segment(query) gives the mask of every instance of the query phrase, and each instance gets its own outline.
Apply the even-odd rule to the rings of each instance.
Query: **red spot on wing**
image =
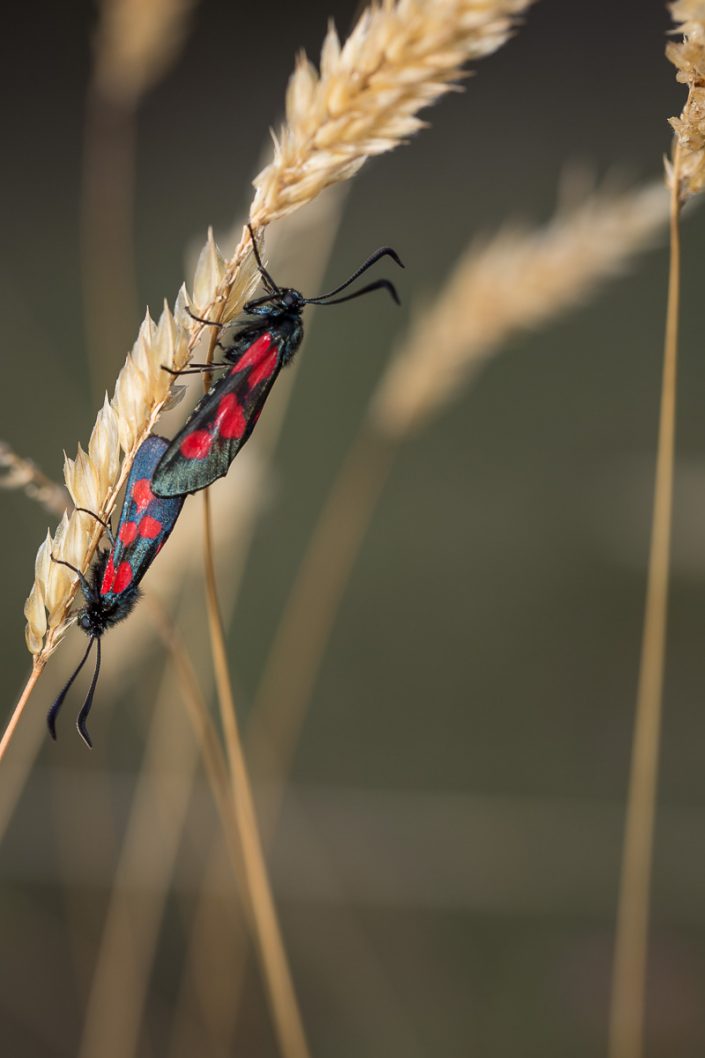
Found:
[[[127,521],[119,528],[119,538],[121,542],[127,545],[131,544],[135,540],[138,531],[138,527],[136,523],[131,521]]]
[[[218,432],[224,439],[240,438],[244,435],[247,423],[244,412],[235,395],[231,393],[223,397],[219,403],[214,425],[214,433]]]
[[[155,498],[151,488],[149,478],[143,478],[136,481],[132,491],[132,497],[139,511],[144,510],[152,501]]]
[[[115,578],[115,571],[112,554],[111,554],[106,565],[100,591],[103,595],[108,593],[112,590],[113,582]]]
[[[212,438],[209,432],[205,430],[194,430],[185,437],[180,446],[180,453],[187,459],[202,459],[207,456],[212,444]]]
[[[150,516],[144,516],[139,526],[139,535],[144,538],[149,539],[154,539],[159,536],[163,529],[162,523],[158,520]]]
[[[231,370],[230,374],[238,373],[249,368],[256,368],[268,353],[272,347],[272,336],[267,332],[254,341],[250,347],[241,356]]]
[[[263,381],[268,380],[273,374],[275,370],[277,362],[277,354],[276,349],[272,349],[265,358],[257,365],[253,367],[248,376],[248,385],[250,389],[253,389]]]
[[[131,583],[133,576],[132,568],[126,560],[120,563],[115,574],[115,578],[112,586],[112,590],[115,594],[119,594],[125,590]]]

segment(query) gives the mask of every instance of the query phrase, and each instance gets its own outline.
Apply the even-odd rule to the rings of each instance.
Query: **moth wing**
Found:
[[[162,458],[154,475],[154,491],[160,497],[182,496],[201,490],[226,474],[233,460],[250,436],[281,367],[277,342],[267,333],[260,336],[245,350],[225,375],[220,378],[198,404],[182,429],[173,440]]]
[[[107,560],[101,587],[101,595],[109,601],[120,596],[127,588],[137,586],[173,529],[184,502],[184,497],[165,499],[154,495],[152,484],[155,469],[171,442],[157,435],[150,435],[138,450],[129,475],[113,548]]]

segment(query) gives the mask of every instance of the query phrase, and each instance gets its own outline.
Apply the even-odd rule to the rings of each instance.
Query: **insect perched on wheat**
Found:
[[[531,0],[387,0],[366,10],[343,45],[331,26],[322,47],[320,73],[302,56],[290,80],[286,103],[286,121],[275,144],[274,157],[255,180],[256,191],[249,215],[255,232],[312,200],[329,185],[352,177],[369,157],[395,148],[422,126],[417,113],[444,94],[463,73],[464,62],[491,54],[509,38],[518,15],[530,6]],[[80,447],[76,459],[65,463],[66,484],[77,505],[88,507],[104,518],[111,514],[136,452],[170,398],[170,382],[161,366],[179,370],[186,365],[203,329],[187,312],[223,323],[236,316],[250,296],[257,279],[247,229],[227,261],[210,234],[196,267],[191,296],[182,289],[172,313],[166,305],[158,326],[147,316],[118,379],[112,401],[105,403],[96,423],[87,454]],[[52,653],[65,632],[78,581],[62,567],[54,568],[49,563],[50,551],[86,572],[100,535],[74,516],[63,518],[52,539],[49,535],[38,551],[33,588],[25,606],[27,646],[42,662]],[[119,449],[125,454],[119,466]]]

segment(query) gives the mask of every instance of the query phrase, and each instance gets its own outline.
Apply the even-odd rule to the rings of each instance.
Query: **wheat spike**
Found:
[[[461,259],[437,300],[419,314],[415,324],[393,357],[373,396],[370,413],[376,431],[399,439],[437,411],[466,386],[481,366],[513,333],[536,325],[574,305],[603,280],[623,269],[629,259],[649,242],[668,219],[668,197],[663,187],[656,184],[634,191],[620,193],[604,190],[593,193],[572,210],[560,210],[548,226],[534,230],[506,228],[482,245],[473,245]]]
[[[688,96],[681,115],[670,119],[680,149],[679,168],[679,197],[681,204],[694,195],[702,191],[705,186],[705,0],[678,0],[669,7],[678,32],[683,34],[683,42],[667,44],[666,56],[677,67],[676,80],[688,86]],[[668,177],[672,180],[672,167],[668,166]]]
[[[354,175],[367,157],[393,148],[421,126],[416,113],[450,89],[451,83],[462,75],[464,62],[492,53],[508,39],[518,14],[529,7],[531,0],[386,0],[367,9],[343,46],[331,28],[323,45],[320,76],[302,58],[291,80],[287,95],[287,120],[271,164],[260,173],[250,213],[255,230],[313,200],[325,187]],[[180,368],[186,364],[204,328],[186,313],[190,305],[199,316],[226,322],[240,312],[257,281],[249,235],[246,228],[229,261],[224,258],[210,233],[197,264],[191,298],[182,288],[173,313],[166,306],[157,327],[148,314],[116,383],[115,392],[98,417],[88,450],[65,462],[65,480],[76,505],[88,507],[104,519],[110,515],[138,448],[171,398],[170,381],[162,366]],[[34,585],[26,604],[26,643],[41,662],[53,652],[70,622],[69,613],[77,589],[77,576],[49,559],[52,554],[86,571],[100,539],[100,530],[88,515],[76,513],[63,519],[53,537],[49,535],[40,548]],[[118,469],[120,448],[126,454]]]
[[[368,7],[342,47],[334,28],[330,27],[322,48],[319,73],[302,53],[289,84],[286,101],[286,121],[275,141],[274,159],[255,179],[256,194],[251,213],[253,223],[260,227],[296,209],[331,184],[352,177],[369,157],[391,150],[423,126],[416,114],[448,91],[463,73],[463,64],[495,52],[508,38],[519,14],[529,7],[530,0],[386,0]]]

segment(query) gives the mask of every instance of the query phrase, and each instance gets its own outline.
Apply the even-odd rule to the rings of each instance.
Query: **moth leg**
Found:
[[[225,362],[213,362],[209,364],[202,364],[192,362],[185,368],[178,370],[170,368],[161,364],[161,369],[174,377],[179,377],[183,375],[199,374],[228,366]],[[222,350],[226,348],[219,343],[216,343]]]
[[[79,579],[84,596],[88,599],[92,598],[93,593],[92,589],[87,580],[81,571],[70,563],[64,560],[56,559],[52,552],[51,557],[51,561],[65,566],[75,573]]]

